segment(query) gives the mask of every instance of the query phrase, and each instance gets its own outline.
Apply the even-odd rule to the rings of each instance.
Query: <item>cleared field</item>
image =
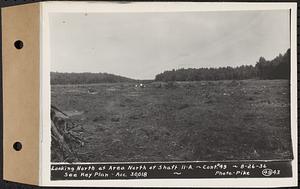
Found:
[[[136,83],[95,84],[89,85],[52,85],[51,92],[51,103],[70,115],[74,122],[83,126],[82,134],[85,139],[85,145],[77,149],[81,162],[147,161],[182,161],[257,159],[293,159],[290,132],[290,117],[289,80],[244,80],[242,81],[217,81],[183,82],[168,83],[158,82],[147,83],[144,88],[136,87]]]

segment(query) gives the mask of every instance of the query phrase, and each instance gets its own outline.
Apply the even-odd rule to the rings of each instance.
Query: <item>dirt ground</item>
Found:
[[[250,160],[257,159],[261,160],[288,159],[293,159],[291,146],[290,125],[290,117],[289,80],[243,80],[241,81],[211,81],[189,82],[149,82],[142,87],[136,87],[136,83],[95,84],[83,85],[53,85],[51,91],[51,104],[55,105],[69,115],[76,124],[82,125],[82,135],[85,141],[85,146],[77,148],[77,152],[81,162],[112,162],[171,161],[234,160]]]

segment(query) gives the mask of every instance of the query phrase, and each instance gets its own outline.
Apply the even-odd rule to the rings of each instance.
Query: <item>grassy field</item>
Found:
[[[135,83],[95,84],[85,85],[52,85],[51,94],[51,103],[70,115],[73,121],[83,127],[82,135],[85,139],[85,145],[77,150],[81,162],[147,161],[183,161],[255,159],[292,159],[290,132],[290,123],[289,80],[243,80],[241,81],[211,81],[166,83],[160,82],[147,83],[144,88],[135,87]]]

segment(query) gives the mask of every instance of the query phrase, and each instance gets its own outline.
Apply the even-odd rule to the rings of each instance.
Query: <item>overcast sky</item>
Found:
[[[271,11],[249,11],[203,12],[159,13],[91,13],[87,14],[81,13],[51,13],[50,22],[51,71],[66,72],[106,72],[136,79],[154,79],[155,75],[167,70],[183,68],[218,67],[225,66],[254,65],[261,55],[270,60],[280,53],[284,53],[290,46],[289,23],[289,10],[273,10]]]

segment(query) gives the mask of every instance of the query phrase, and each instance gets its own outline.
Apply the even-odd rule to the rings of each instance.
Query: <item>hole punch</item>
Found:
[[[22,49],[24,45],[22,41],[20,40],[16,40],[18,41],[15,41],[14,45],[16,49]]]
[[[13,144],[13,148],[17,151],[20,151],[22,148],[22,143],[20,142],[16,142]]]

